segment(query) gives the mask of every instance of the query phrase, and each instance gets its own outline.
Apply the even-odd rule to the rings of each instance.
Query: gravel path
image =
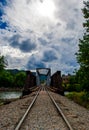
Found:
[[[40,111],[36,110],[35,109],[35,114],[32,110],[30,117],[30,122],[24,130],[58,130],[65,130],[64,126],[61,126],[61,129],[59,129],[59,126],[60,122],[58,123],[57,124],[58,116],[54,111],[54,110],[51,105],[50,107],[49,99],[46,97],[45,93],[42,92],[40,96],[39,95],[38,103],[35,103],[36,106],[35,108],[34,106],[34,110],[37,106],[37,110],[38,108],[39,110]],[[59,106],[60,105],[68,119],[72,126],[73,126],[74,130],[89,130],[89,111],[86,109],[77,104],[72,101],[71,101],[65,97],[59,95],[51,92],[51,93],[57,102]],[[22,116],[28,106],[28,104],[30,104],[35,95],[35,93],[33,93],[29,95],[22,99],[20,99],[11,103],[6,105],[0,106],[0,130],[14,130],[15,127],[19,120]],[[40,118],[38,114],[38,112],[40,114]],[[28,126],[30,126],[30,129],[28,129]],[[33,125],[35,129],[32,129]],[[42,107],[40,106],[41,103],[41,105],[45,107]],[[42,129],[45,127],[47,129]],[[32,120],[35,119],[35,122]],[[44,121],[46,122],[44,125]],[[48,123],[50,123],[50,127],[49,125]],[[47,117],[44,116],[47,115]],[[31,123],[31,127],[30,125]],[[46,127],[45,125],[46,123]],[[39,103],[40,101],[40,104]]]

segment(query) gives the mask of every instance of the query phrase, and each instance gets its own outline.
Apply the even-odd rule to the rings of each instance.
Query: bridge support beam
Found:
[[[24,86],[23,95],[25,95],[31,93],[30,89],[35,86],[36,86],[36,76],[31,73],[33,72],[29,71],[26,71],[26,81]]]
[[[52,75],[51,78],[51,87],[59,93],[59,94],[64,95],[63,87],[62,86],[62,82],[61,71],[58,71]]]

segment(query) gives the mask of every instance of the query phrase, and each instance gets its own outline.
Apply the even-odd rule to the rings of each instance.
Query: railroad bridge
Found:
[[[60,94],[64,95],[63,87],[62,86],[62,82],[61,71],[59,71],[55,72],[51,77],[51,69],[49,68],[37,68],[35,73],[34,73],[30,71],[26,71],[26,81],[24,87],[23,95],[25,94],[29,94],[30,92],[35,90],[36,89],[40,87],[38,86],[44,85],[46,86],[51,90]]]

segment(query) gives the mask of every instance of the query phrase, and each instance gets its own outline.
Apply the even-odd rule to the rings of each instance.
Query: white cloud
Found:
[[[67,0],[62,1],[60,0],[13,0],[9,0],[8,5],[3,7],[4,13],[2,17],[2,21],[8,23],[8,25],[7,29],[4,29],[0,31],[1,35],[0,34],[1,41],[0,46],[0,50],[4,55],[8,55],[8,60],[10,63],[8,67],[14,68],[16,65],[19,69],[23,63],[24,67],[28,61],[32,60],[32,56],[34,53],[34,59],[39,58],[40,63],[43,57],[44,60],[43,53],[45,53],[49,50],[53,51],[53,55],[54,53],[57,54],[53,57],[57,57],[54,64],[54,60],[50,62],[47,62],[46,58],[45,60],[46,62],[40,64],[42,65],[46,64],[44,65],[47,67],[51,67],[54,71],[58,70],[62,70],[62,72],[72,72],[75,67],[77,68],[78,66],[76,63],[75,55],[74,55],[78,49],[78,40],[82,35],[83,30],[82,25],[83,18],[81,9],[83,6],[83,0],[78,0],[80,1],[74,0],[71,1]],[[32,41],[25,45],[31,46],[30,45],[33,47],[32,44],[30,43],[35,43],[36,47],[37,48],[34,47],[32,52],[28,51],[28,53],[25,52],[25,53],[20,50],[23,44],[23,41]],[[19,35],[19,42],[21,46],[21,47],[12,48],[15,46],[11,46],[11,42],[13,42],[13,44],[17,44],[15,40],[11,41],[9,40],[15,36],[15,35]],[[12,62],[9,60],[13,58]],[[15,62],[19,60],[21,62]],[[37,61],[36,59],[36,63],[37,65]]]
[[[19,28],[17,29],[21,31],[25,31],[29,30],[34,31],[34,32],[40,34],[38,33],[43,33],[48,30],[48,28],[52,26],[54,23],[55,25],[55,21],[53,21],[57,19],[54,18],[54,20],[52,19],[48,16],[47,17],[43,15],[42,17],[41,12],[39,12],[38,8],[41,3],[40,0],[36,0],[30,1],[27,5],[26,0],[14,0],[4,9],[6,16],[5,14],[4,20],[8,22],[11,27],[13,27],[13,26],[17,28]],[[42,11],[41,8],[40,11]]]

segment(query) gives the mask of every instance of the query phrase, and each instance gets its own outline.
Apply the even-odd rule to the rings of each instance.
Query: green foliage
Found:
[[[8,87],[6,88],[12,88],[17,87],[18,88],[19,87],[20,88],[24,86],[25,82],[26,76],[25,72],[21,72],[21,71],[15,74],[14,74],[7,70],[3,70],[0,74],[0,87],[6,87],[4,88]]]
[[[69,91],[70,92],[74,91],[79,92],[83,90],[81,85],[78,83],[76,75],[71,75],[69,79],[69,83],[65,84],[63,84],[64,88],[65,91]]]
[[[65,96],[69,97],[68,98],[81,105],[87,108],[89,108],[89,93],[87,93],[83,91],[84,92],[71,92]]]
[[[76,92],[80,92],[84,89],[83,88],[80,84],[76,83],[78,84],[75,84],[75,90]]]
[[[83,27],[85,28],[85,32],[83,38],[79,40],[79,50],[77,54],[76,53],[78,62],[80,64],[80,68],[78,72],[77,71],[76,75],[78,79],[78,81],[84,90],[89,91],[89,1],[86,2],[84,2],[84,6],[85,5],[83,9],[82,10],[82,11],[84,15],[85,21],[85,23],[83,23]]]
[[[0,55],[0,87],[9,87],[7,88],[12,87],[21,87],[19,88],[23,87],[25,82],[26,76],[25,72],[14,69],[15,70],[5,70],[5,68],[7,64],[5,57]]]
[[[14,82],[14,79],[12,75],[8,72],[4,70],[0,73],[0,87],[12,87]]]
[[[82,96],[82,100],[85,102],[88,102],[89,104],[89,92],[85,92]]]
[[[71,92],[73,91],[80,92],[83,90],[81,85],[79,84],[67,84],[67,86],[65,90]]]
[[[25,72],[20,72],[16,74],[15,73],[15,78],[14,83],[15,87],[20,87],[20,88],[24,86],[25,82],[26,76]]]
[[[0,55],[0,71],[4,70],[4,68],[5,68],[7,64],[5,58],[5,57]]]

